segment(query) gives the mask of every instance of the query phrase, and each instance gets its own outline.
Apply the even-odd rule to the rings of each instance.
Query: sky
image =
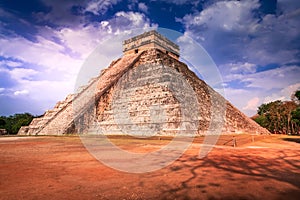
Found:
[[[300,87],[300,0],[242,0],[238,1],[222,0],[150,0],[146,1],[128,0],[32,0],[28,1],[10,0],[0,0],[0,115],[11,115],[17,113],[29,112],[35,115],[41,115],[47,110],[52,109],[57,101],[63,100],[69,93],[73,93],[80,70],[90,55],[100,45],[105,54],[101,63],[104,67],[122,51],[117,43],[105,42],[112,38],[129,33],[136,33],[132,30],[145,30],[161,28],[170,29],[192,39],[203,47],[215,63],[220,75],[225,98],[247,115],[251,116],[255,114],[259,105],[276,100],[290,100],[292,93]],[[220,85],[211,85],[216,91],[220,90]],[[191,50],[190,54],[198,54]]]

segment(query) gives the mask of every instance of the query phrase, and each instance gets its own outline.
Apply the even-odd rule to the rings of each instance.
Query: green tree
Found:
[[[281,132],[282,126],[282,119],[281,115],[282,105],[282,101],[278,101],[280,100],[272,102],[266,104],[262,104],[258,109],[258,113],[259,117],[256,120],[256,122],[260,124],[262,126],[268,129],[270,132],[277,133]]]
[[[0,117],[0,128],[5,128],[6,122],[4,117]]]
[[[300,134],[300,90],[298,90],[291,96],[293,97],[292,100],[297,104],[297,108],[293,110],[291,114],[291,118],[292,128],[293,128],[295,133]]]
[[[299,90],[295,92],[295,96],[300,102],[300,90]]]
[[[297,108],[297,104],[293,101],[285,101],[282,106],[282,110],[281,112],[283,116],[283,123],[285,123],[284,125],[286,128],[287,133],[295,133],[294,131],[294,127],[292,121],[292,112],[294,112]]]
[[[0,128],[5,128],[9,134],[17,134],[21,126],[26,126],[30,124],[34,116],[32,114],[28,113],[24,113],[22,114],[15,114],[8,117],[2,116],[0,118]]]
[[[295,134],[299,134],[300,120],[300,91],[296,91],[292,96],[292,101],[279,101],[279,100],[268,103],[263,104],[258,107],[258,116],[254,119],[257,123],[266,128],[271,132],[274,133]]]
[[[298,90],[294,92],[291,97],[292,101],[293,101],[298,104],[300,104],[300,90]]]
[[[254,118],[254,122],[255,121],[263,127],[267,127],[268,122],[267,118],[263,115],[258,115],[258,116]]]
[[[291,120],[293,128],[295,133],[300,134],[300,106],[299,106],[292,112],[291,116],[292,114],[292,118]]]

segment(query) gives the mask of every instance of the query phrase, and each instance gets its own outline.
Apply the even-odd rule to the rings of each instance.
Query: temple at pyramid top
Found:
[[[179,57],[179,46],[157,32],[157,31],[153,30],[152,31],[146,32],[142,34],[123,41],[123,51],[124,55],[132,54],[136,54],[145,50],[154,48],[159,49],[169,55],[177,59],[178,61]]]

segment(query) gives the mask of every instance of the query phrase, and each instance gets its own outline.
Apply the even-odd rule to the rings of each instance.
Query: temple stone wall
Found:
[[[132,54],[136,54],[136,53],[155,48],[155,49],[159,49],[175,59],[179,59],[179,46],[155,31],[150,31],[135,37],[129,39],[124,41],[123,44],[123,51],[124,55]]]

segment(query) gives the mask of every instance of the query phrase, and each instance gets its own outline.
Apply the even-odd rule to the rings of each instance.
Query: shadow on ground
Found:
[[[196,156],[184,155],[172,165],[164,169],[166,174],[173,179],[181,181],[170,181],[166,180],[164,184],[159,185],[162,194],[161,199],[193,199],[197,198],[206,199],[260,199],[263,197],[267,199],[298,199],[300,196],[300,151],[287,152],[284,150],[273,152],[270,150],[264,155],[272,155],[272,157],[266,157],[259,153],[249,154],[246,152],[235,155],[234,152],[223,152],[219,155],[211,154],[204,159],[200,159]],[[161,177],[161,174],[156,175]]]
[[[285,141],[292,142],[300,143],[300,138],[284,138],[283,140]]]

